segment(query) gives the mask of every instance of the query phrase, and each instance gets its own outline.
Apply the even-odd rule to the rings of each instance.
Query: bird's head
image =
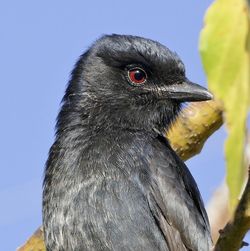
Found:
[[[92,128],[116,128],[142,129],[151,130],[155,128],[162,130],[168,126],[178,113],[181,102],[190,101],[200,101],[212,99],[212,95],[204,88],[191,82],[186,78],[184,65],[176,53],[172,52],[166,47],[157,42],[139,37],[123,35],[109,35],[101,38],[81,57],[72,73],[72,78],[67,89],[64,99],[64,103],[61,114],[63,116],[65,112],[74,117],[77,110],[79,115],[89,123]]]

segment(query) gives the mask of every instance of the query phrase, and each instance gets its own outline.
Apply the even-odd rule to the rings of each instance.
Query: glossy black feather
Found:
[[[151,40],[132,36],[111,35],[102,37],[80,58],[76,65],[64,97],[61,110],[58,117],[56,139],[50,150],[45,172],[43,199],[43,224],[47,251],[78,251],[82,250],[105,251],[117,250],[174,251],[190,250],[208,251],[212,246],[208,219],[196,183],[185,165],[178,157],[163,136],[165,128],[169,126],[180,110],[180,102],[171,99],[170,94],[162,91],[166,87],[186,80],[183,64],[177,55],[162,45]],[[142,86],[134,86],[127,80],[127,70],[131,65],[143,68],[147,73],[147,82]]]

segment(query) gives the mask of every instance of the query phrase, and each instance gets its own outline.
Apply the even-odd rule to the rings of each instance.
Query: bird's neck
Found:
[[[123,139],[130,138],[132,141],[134,138],[139,140],[143,138],[146,139],[156,137],[158,133],[164,133],[165,125],[169,125],[170,121],[173,117],[168,114],[169,110],[163,110],[156,109],[152,111],[151,109],[123,110],[118,110],[108,109],[104,106],[91,105],[89,110],[83,106],[69,106],[64,105],[62,108],[58,118],[56,140],[50,151],[50,155],[46,166],[46,181],[52,179],[52,173],[58,174],[53,176],[54,184],[61,184],[61,177],[67,180],[67,185],[74,183],[75,179],[86,175],[79,164],[84,158],[93,159],[93,154],[96,161],[102,158],[108,158],[114,146],[120,143],[121,136]],[[142,143],[147,145],[147,142]]]
[[[58,134],[63,134],[67,132],[78,137],[84,135],[86,138],[90,135],[98,135],[104,133],[111,133],[117,131],[121,131],[125,130],[130,131],[132,130],[150,132],[155,129],[163,134],[178,114],[179,110],[179,106],[172,107],[170,110],[168,106],[151,104],[145,106],[131,107],[125,105],[116,106],[108,104],[101,104],[97,102],[90,105],[89,104],[78,109],[74,108],[74,109],[63,107],[58,118],[57,128]]]

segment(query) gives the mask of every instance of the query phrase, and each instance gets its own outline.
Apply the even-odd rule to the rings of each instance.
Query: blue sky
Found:
[[[73,66],[80,54],[86,50],[95,39],[106,33],[132,34],[147,37],[159,41],[178,53],[185,63],[188,77],[195,82],[206,85],[206,81],[198,51],[198,41],[205,11],[212,1],[208,0],[198,1],[147,1],[137,0],[117,1],[113,0],[99,1],[61,1],[33,1],[29,0],[17,1],[10,0],[0,2],[0,25],[1,37],[0,48],[1,90],[0,107],[1,121],[0,125],[1,151],[0,166],[1,170],[0,183],[0,240],[1,250],[9,251],[14,250],[26,240],[41,223],[41,198],[43,170],[49,148],[53,141],[55,120],[59,109],[59,105]],[[222,128],[209,139],[202,153],[198,156],[187,162],[197,181],[205,201],[207,201],[216,187],[220,184],[224,174],[223,144],[226,134]]]

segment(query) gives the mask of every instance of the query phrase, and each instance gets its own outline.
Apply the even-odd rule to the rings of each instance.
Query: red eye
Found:
[[[128,75],[129,79],[132,84],[141,84],[145,83],[147,77],[146,73],[143,69],[139,68],[133,68],[128,71]]]

